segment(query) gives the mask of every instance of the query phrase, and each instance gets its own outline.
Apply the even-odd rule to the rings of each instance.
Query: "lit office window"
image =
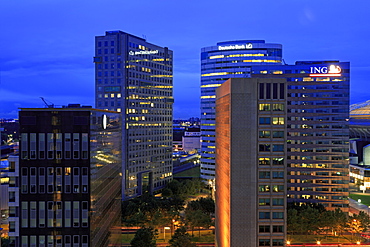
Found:
[[[271,109],[270,104],[259,104],[259,111],[270,111]]]

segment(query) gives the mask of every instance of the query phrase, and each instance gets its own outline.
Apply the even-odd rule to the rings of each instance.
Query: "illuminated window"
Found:
[[[259,165],[270,165],[270,158],[259,158]]]
[[[284,104],[273,104],[273,111],[284,111]]]
[[[270,133],[272,132],[268,131],[259,131],[259,137],[262,138],[269,138],[270,137]]]
[[[271,71],[272,74],[283,74],[283,71],[275,70],[277,71]]]
[[[271,109],[270,104],[259,104],[259,110],[262,111],[270,111]]]
[[[273,161],[272,164],[275,165],[284,165],[284,158],[273,158],[272,161]]]
[[[284,123],[284,118],[282,117],[273,117],[273,119],[272,123],[275,125],[283,125]]]
[[[259,192],[269,192],[270,190],[270,185],[259,185]]]
[[[274,192],[283,192],[284,190],[284,185],[273,185],[272,190]]]

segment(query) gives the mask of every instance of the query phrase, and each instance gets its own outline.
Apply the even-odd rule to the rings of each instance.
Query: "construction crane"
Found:
[[[54,103],[50,102],[49,103],[42,97],[40,97],[48,109],[49,108],[54,108]]]

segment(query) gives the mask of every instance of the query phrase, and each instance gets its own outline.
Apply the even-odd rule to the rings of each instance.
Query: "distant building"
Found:
[[[42,246],[77,247],[119,245],[121,239],[113,236],[116,230],[120,235],[121,201],[121,114],[111,111],[99,110],[77,105],[71,105],[65,108],[23,108],[20,112],[20,132],[21,138],[20,147],[19,170],[16,158],[10,158],[10,181],[9,214],[11,246]]]
[[[198,128],[189,128],[184,134],[182,137],[182,146],[183,150],[187,152],[192,151],[196,151],[200,150],[201,142],[201,136],[200,129]]]
[[[104,36],[95,36],[95,108],[122,112],[122,143],[123,147],[122,154],[123,183],[122,196],[124,200],[141,195],[146,192],[151,193],[164,187],[172,178],[172,117],[173,91],[173,52],[166,47],[162,47],[149,43],[145,39],[120,31],[107,31]]]

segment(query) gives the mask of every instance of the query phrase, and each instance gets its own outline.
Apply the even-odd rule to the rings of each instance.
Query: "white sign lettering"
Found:
[[[218,46],[218,50],[226,50],[241,49],[252,49],[253,47],[252,43],[246,43],[248,44],[243,45],[245,44],[239,45],[234,45],[222,46]]]
[[[183,136],[201,136],[201,133],[199,132],[185,132],[185,135]]]
[[[319,67],[320,66],[314,67],[310,67],[310,76],[316,77],[323,76],[341,76],[341,69],[339,66],[335,65],[330,65],[329,67],[325,66]]]
[[[158,50],[155,50],[151,51],[129,51],[129,55],[147,55],[154,54],[158,54],[159,52]]]

